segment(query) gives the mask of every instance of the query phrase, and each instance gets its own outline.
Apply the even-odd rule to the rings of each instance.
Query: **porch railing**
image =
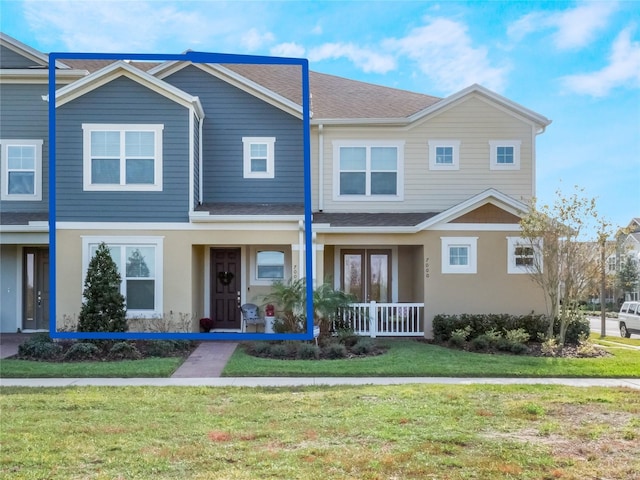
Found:
[[[382,336],[424,336],[423,316],[424,308],[424,303],[378,303],[374,301],[369,303],[355,303],[340,311],[338,315],[338,320],[334,321],[334,329],[351,328],[356,335],[373,337]]]

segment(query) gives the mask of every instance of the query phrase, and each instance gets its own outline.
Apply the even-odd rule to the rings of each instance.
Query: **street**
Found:
[[[617,319],[607,318],[606,321],[606,337],[620,337],[620,331],[619,333],[618,323]],[[599,317],[588,316],[590,323],[590,327],[592,332],[599,333],[601,332],[601,318]]]

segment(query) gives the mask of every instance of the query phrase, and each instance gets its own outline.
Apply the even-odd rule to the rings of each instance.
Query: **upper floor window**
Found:
[[[477,237],[441,237],[441,248],[442,274],[473,274],[477,273]]]
[[[403,144],[398,142],[368,142],[346,141],[344,142],[334,142],[334,199],[339,200],[402,200],[403,194]]]
[[[497,141],[490,141],[490,169],[495,170],[516,170],[520,169],[520,151],[521,141],[517,140],[499,140]]]
[[[275,178],[275,137],[243,137],[243,170],[244,178]]]
[[[2,162],[1,179],[1,199],[11,201],[42,201],[42,140],[0,140]]]
[[[456,140],[429,140],[429,166],[430,170],[459,170],[459,157],[460,141]]]
[[[118,190],[141,191],[162,191],[162,137],[163,125],[113,124],[83,124],[83,164],[84,190],[92,190],[111,191]]]

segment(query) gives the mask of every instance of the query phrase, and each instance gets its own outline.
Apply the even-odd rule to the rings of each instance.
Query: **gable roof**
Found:
[[[56,108],[118,78],[124,76],[182,105],[186,107],[193,106],[200,118],[204,118],[204,112],[202,106],[198,97],[192,96],[181,90],[123,61],[111,62],[103,68],[79,80],[56,91]]]
[[[31,47],[4,33],[0,32],[0,44],[6,47],[20,55],[34,62],[43,68],[48,68],[49,64],[48,55],[38,51]],[[64,69],[69,69],[70,67],[64,63],[56,61],[55,68]]]

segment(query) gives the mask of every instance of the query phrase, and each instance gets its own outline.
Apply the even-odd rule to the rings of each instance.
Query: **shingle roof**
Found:
[[[311,94],[311,108],[314,119],[404,119],[438,102],[440,98],[418,93],[362,82],[340,77],[311,71],[309,75],[309,86]],[[302,103],[301,70],[299,66],[281,65],[237,64],[223,64],[224,67],[299,105]],[[112,63],[110,60],[65,60],[66,64],[76,69],[84,69],[90,72],[96,71]],[[151,62],[130,62],[130,64],[144,71],[148,71],[159,63]]]
[[[389,213],[329,213],[319,212],[313,214],[313,224],[330,224],[331,227],[392,227],[415,226],[436,215],[438,212]]]

